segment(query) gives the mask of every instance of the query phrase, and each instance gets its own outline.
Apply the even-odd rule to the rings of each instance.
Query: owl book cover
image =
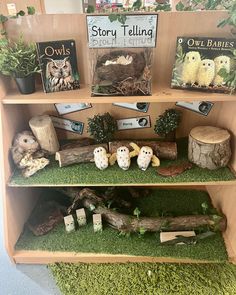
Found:
[[[177,41],[175,62],[172,74],[171,88],[195,90],[207,91],[207,92],[230,93],[232,92],[231,85],[231,78],[232,74],[236,69],[236,39],[201,37],[178,37]]]
[[[46,93],[79,89],[80,88],[79,75],[78,71],[77,66],[76,45],[74,40],[63,40],[59,41],[40,42],[36,43],[38,57],[41,69],[41,73],[44,90]]]

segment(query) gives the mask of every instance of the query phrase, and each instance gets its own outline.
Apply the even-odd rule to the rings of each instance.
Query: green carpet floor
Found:
[[[106,185],[108,184],[112,185],[123,184],[133,184],[138,183],[142,184],[165,183],[192,182],[222,181],[235,180],[235,177],[228,167],[227,167],[212,171],[195,166],[191,169],[186,171],[182,174],[175,177],[163,177],[157,174],[156,168],[150,166],[145,172],[140,170],[137,165],[135,159],[133,159],[132,164],[129,170],[125,171],[119,168],[117,164],[108,168],[103,171],[98,170],[94,163],[77,164],[66,167],[60,168],[55,160],[52,159],[50,165],[36,174],[27,179],[21,176],[21,171],[16,170],[9,183],[10,186],[28,186],[33,185],[37,186],[44,185],[76,185],[76,184],[85,186],[102,184]],[[162,160],[161,165],[162,167],[187,161],[187,139],[181,139],[177,141],[178,147],[178,160],[174,161],[168,160]]]
[[[122,264],[66,264],[61,263],[49,265],[57,284],[64,295],[157,295],[236,295],[236,266],[229,264],[171,264],[132,263]]]
[[[90,218],[88,216],[89,224],[70,234],[66,234],[63,223],[59,225],[45,236],[35,237],[31,232],[26,229],[21,236],[16,245],[16,250],[38,250],[61,251],[68,251],[97,253],[124,254],[144,256],[163,257],[188,258],[193,259],[206,260],[210,262],[223,262],[228,260],[223,238],[220,233],[208,239],[203,240],[195,245],[187,246],[188,245],[178,246],[164,246],[160,244],[159,233],[146,233],[141,237],[137,234],[133,234],[129,237],[121,236],[112,228],[105,226],[102,233],[94,233]],[[193,190],[169,190],[155,189],[150,196],[146,198],[138,199],[136,205],[141,212],[141,216],[166,216],[168,215],[175,216],[197,214],[202,214],[201,203],[207,203],[211,211],[211,206],[209,197],[206,192]],[[46,191],[50,195],[50,191]]]

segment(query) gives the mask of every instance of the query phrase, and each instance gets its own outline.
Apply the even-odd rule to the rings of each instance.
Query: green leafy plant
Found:
[[[114,137],[114,134],[117,130],[117,122],[108,112],[102,115],[96,115],[92,118],[88,118],[88,131],[91,136],[95,139],[95,141],[99,143],[112,141]]]
[[[127,20],[127,16],[124,14],[115,14],[113,13],[108,16],[108,17],[111,22],[117,21],[121,23],[121,24],[125,24],[126,20]]]
[[[179,125],[181,121],[181,112],[175,109],[167,109],[166,111],[157,118],[154,128],[155,133],[161,136],[166,136],[173,131],[177,130],[176,129]]]
[[[133,215],[137,217],[138,220],[139,218],[139,217],[141,213],[141,212],[138,207],[136,207],[133,212]]]
[[[88,5],[87,9],[87,13],[94,13],[95,11],[95,7],[92,5]]]
[[[190,0],[192,1],[188,1],[186,5],[181,1],[177,3],[176,8],[177,11],[195,11],[200,9],[203,10],[211,10],[224,9],[228,9],[233,5],[234,1],[234,0],[229,1],[227,0]]]
[[[203,214],[206,215],[208,211],[209,207],[207,203],[208,202],[205,202],[201,204]]]
[[[233,5],[232,3],[232,5],[228,7],[228,16],[227,18],[220,21],[218,25],[218,27],[223,27],[227,25],[231,27],[231,30],[232,34],[236,34],[236,3],[235,1]]]
[[[171,11],[171,5],[166,3],[162,4],[157,3],[155,10],[156,11]]]
[[[4,75],[10,76],[14,78],[21,78],[26,77],[32,74],[40,71],[38,62],[36,56],[37,57],[35,44],[32,43],[28,44],[25,43],[22,36],[15,42],[11,42],[6,38],[1,39],[0,46],[0,72]]]

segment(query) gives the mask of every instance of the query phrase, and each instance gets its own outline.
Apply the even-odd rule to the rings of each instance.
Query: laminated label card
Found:
[[[143,15],[123,15],[124,18],[122,22],[119,21],[119,15],[117,19],[115,15],[105,16],[87,16],[87,21],[89,44],[89,48],[100,48],[135,47],[141,48],[146,47],[156,47],[156,39],[157,23],[158,15],[151,15],[145,14]]]
[[[176,102],[176,106],[182,107],[187,109],[198,113],[203,115],[207,116],[211,110],[214,104],[212,102],[204,101],[197,101],[191,102],[179,101],[181,102]]]
[[[77,121],[63,118],[58,117],[54,116],[50,116],[52,120],[53,124],[55,128],[61,129],[76,133],[81,134],[83,133],[84,123],[82,122]]]
[[[144,117],[139,117],[129,118],[121,119],[117,120],[117,122],[118,130],[122,130],[135,129],[149,128],[151,127],[150,116],[142,116]]]
[[[87,109],[92,107],[93,106],[89,103],[75,103],[69,104],[57,103],[56,105],[55,103],[55,108],[56,108],[59,115],[63,115]]]
[[[141,103],[113,103],[113,105],[129,109],[137,111],[146,113],[147,112],[149,107],[149,103],[139,102]]]

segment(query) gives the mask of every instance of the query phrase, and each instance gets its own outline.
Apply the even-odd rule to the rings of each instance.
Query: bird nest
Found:
[[[136,95],[151,95],[151,50],[146,49],[140,52],[136,52],[124,50],[118,50],[112,51],[103,55],[98,58],[96,62],[95,71],[93,79],[92,94],[95,95],[121,95],[125,96]]]

